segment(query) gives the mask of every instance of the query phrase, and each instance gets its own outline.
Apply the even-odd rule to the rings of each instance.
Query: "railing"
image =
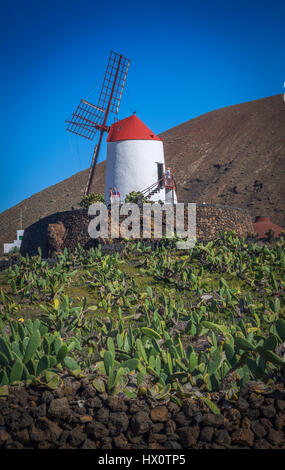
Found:
[[[172,176],[168,177],[165,174],[164,176],[148,187],[140,191],[140,192],[148,198],[155,192],[157,192],[164,187],[170,189],[175,189],[175,184],[174,180]]]
[[[140,191],[141,193],[147,197],[150,197],[157,189],[158,191],[164,187],[164,175],[162,178],[158,180],[154,183],[148,187]]]

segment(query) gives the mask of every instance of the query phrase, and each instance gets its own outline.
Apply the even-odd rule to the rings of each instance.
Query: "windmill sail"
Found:
[[[94,150],[88,179],[85,194],[89,193],[95,169],[98,159],[103,133],[109,130],[107,122],[109,112],[117,115],[119,108],[129,66],[130,60],[117,53],[111,51],[100,94],[97,106],[82,99],[72,116],[72,120],[68,121],[67,131],[77,134],[89,140],[93,140],[97,130],[101,131],[98,143]]]
[[[105,110],[101,109],[82,99],[75,112],[73,113],[71,121],[68,121],[68,125],[67,130],[90,140],[94,140],[93,139],[96,133],[97,129],[101,127],[104,121],[105,115]]]
[[[115,52],[111,51],[97,106],[90,103],[83,99],[80,102],[74,113],[72,114],[72,118],[69,122],[66,130],[91,140],[93,140],[97,130],[102,130],[107,131],[106,123],[109,112],[116,114],[118,113],[119,108],[123,91],[130,62],[130,60]]]
[[[106,110],[110,101],[110,106],[109,111],[117,115],[119,108],[121,99],[128,71],[130,60],[112,51],[111,51],[100,95],[98,103],[98,107]]]

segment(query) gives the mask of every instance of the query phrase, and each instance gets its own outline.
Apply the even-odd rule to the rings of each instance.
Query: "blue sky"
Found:
[[[82,97],[97,103],[110,49],[132,59],[118,117],[125,118],[135,110],[137,114],[155,133],[159,133],[201,114],[226,106],[282,93],[285,79],[284,42],[285,1],[211,1],[157,0],[147,1],[47,0],[0,0],[0,42],[1,62],[0,85],[0,133],[0,212],[48,186],[56,183],[89,166],[94,144],[65,131],[65,120],[69,118]],[[106,157],[106,145],[104,141],[99,161]]]

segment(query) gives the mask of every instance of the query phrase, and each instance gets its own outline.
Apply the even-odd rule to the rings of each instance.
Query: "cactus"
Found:
[[[79,367],[77,363],[72,357],[66,356],[63,361],[65,366],[69,369],[71,370],[75,370],[79,369]]]
[[[120,367],[117,371],[113,370],[109,376],[108,383],[108,390],[110,391],[114,389],[118,384],[120,380],[125,374],[125,369],[122,367]]]
[[[201,397],[201,399],[208,407],[214,414],[221,414],[221,412],[217,405],[208,398],[206,397]]]
[[[113,337],[108,337],[107,342],[107,346],[108,350],[112,353],[113,357],[115,357],[115,347],[114,342],[112,338]]]
[[[113,354],[109,351],[106,351],[104,354],[104,363],[106,374],[109,376],[113,367],[114,363],[114,358]]]
[[[277,333],[279,336],[282,342],[285,342],[285,320],[281,318],[279,318],[276,322],[276,329]]]
[[[40,344],[41,340],[40,334],[38,330],[35,330],[29,341],[25,350],[25,354],[23,360],[24,364],[27,364],[33,356],[38,348]]]
[[[241,337],[236,337],[235,340],[235,346],[238,350],[249,351],[254,351],[255,349],[255,348],[250,342],[245,339]]]
[[[141,330],[142,334],[148,337],[157,339],[161,339],[161,335],[152,329],[147,327],[142,327]]]
[[[11,370],[9,379],[9,383],[13,383],[14,382],[19,381],[22,379],[23,371],[23,364],[21,361],[17,360],[16,360],[13,365]]]
[[[40,376],[42,372],[48,369],[49,367],[49,360],[47,356],[42,356],[37,365],[37,367],[36,376]]]
[[[10,364],[13,360],[13,356],[12,356],[10,348],[5,338],[3,337],[1,338],[0,336],[0,351],[5,358]]]
[[[123,362],[121,365],[122,368],[127,368],[131,371],[132,371],[138,368],[139,364],[139,360],[137,359],[130,359]]]
[[[285,361],[282,359],[276,354],[273,351],[265,349],[262,347],[257,347],[257,350],[259,353],[265,360],[277,365],[283,366],[285,365]]]
[[[23,367],[21,380],[38,380],[56,387],[59,381],[55,370],[86,368],[92,368],[94,361],[97,372],[107,375],[102,381],[104,388],[107,381],[109,391],[116,392],[121,387],[129,371],[136,371],[138,390],[150,382],[151,392],[144,392],[154,399],[165,395],[179,394],[186,397],[186,384],[202,391],[220,390],[227,382],[226,378],[236,377],[236,382],[231,386],[238,387],[250,380],[281,377],[284,362],[278,353],[280,344],[285,341],[284,300],[280,294],[285,286],[284,270],[285,266],[284,239],[271,246],[260,246],[255,242],[246,242],[230,232],[207,244],[196,244],[194,248],[184,253],[171,252],[169,241],[163,241],[157,249],[149,250],[142,244],[129,243],[122,254],[104,255],[98,250],[87,251],[78,246],[73,255],[66,251],[59,256],[56,265],[51,268],[39,257],[22,259],[19,265],[10,268],[8,274],[11,289],[23,298],[41,302],[42,317],[35,320],[9,321],[8,313],[14,319],[18,314],[13,293],[8,295],[1,290],[0,301],[4,315],[0,321],[0,379],[5,385],[20,374],[21,363]],[[171,287],[167,294],[154,282],[151,287],[141,289],[136,277],[120,269],[120,262],[145,252],[140,274],[147,274]],[[77,300],[69,298],[62,290],[75,276],[99,297],[96,305],[87,307],[86,299],[79,304]],[[81,342],[84,348],[78,365],[75,360],[76,350],[81,349]],[[195,347],[200,340],[209,342],[203,348]],[[101,321],[101,314],[109,317],[109,322]],[[259,297],[265,291],[263,304]]]
[[[103,380],[99,378],[95,378],[92,383],[94,388],[99,392],[101,393],[105,392],[105,384]]]
[[[198,359],[196,354],[193,350],[193,352],[191,352],[189,359],[189,372],[191,373],[195,371],[193,370],[195,370],[198,363]]]
[[[55,367],[59,367],[61,363],[66,367],[70,369],[79,369],[78,365],[72,357],[66,357],[71,343],[63,343],[61,337],[47,333],[46,327],[37,319],[33,322],[29,320],[23,324],[17,324],[14,320],[9,323],[9,336],[5,335],[0,339],[0,365],[1,381],[8,384],[20,380],[33,380],[33,378],[41,376],[43,372],[47,371],[51,368]],[[40,335],[42,330],[43,336]],[[74,343],[71,347],[73,349]]]
[[[56,357],[58,362],[63,362],[65,358],[66,357],[68,352],[68,348],[66,344],[64,344],[58,349]]]
[[[262,346],[264,349],[274,351],[276,348],[278,344],[278,341],[276,337],[277,336],[271,335],[265,339]]]

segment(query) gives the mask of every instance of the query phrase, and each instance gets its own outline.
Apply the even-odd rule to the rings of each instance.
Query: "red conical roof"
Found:
[[[161,139],[152,132],[136,115],[132,115],[111,125],[108,137],[106,142],[112,142],[124,140],[154,140],[161,141]]]

